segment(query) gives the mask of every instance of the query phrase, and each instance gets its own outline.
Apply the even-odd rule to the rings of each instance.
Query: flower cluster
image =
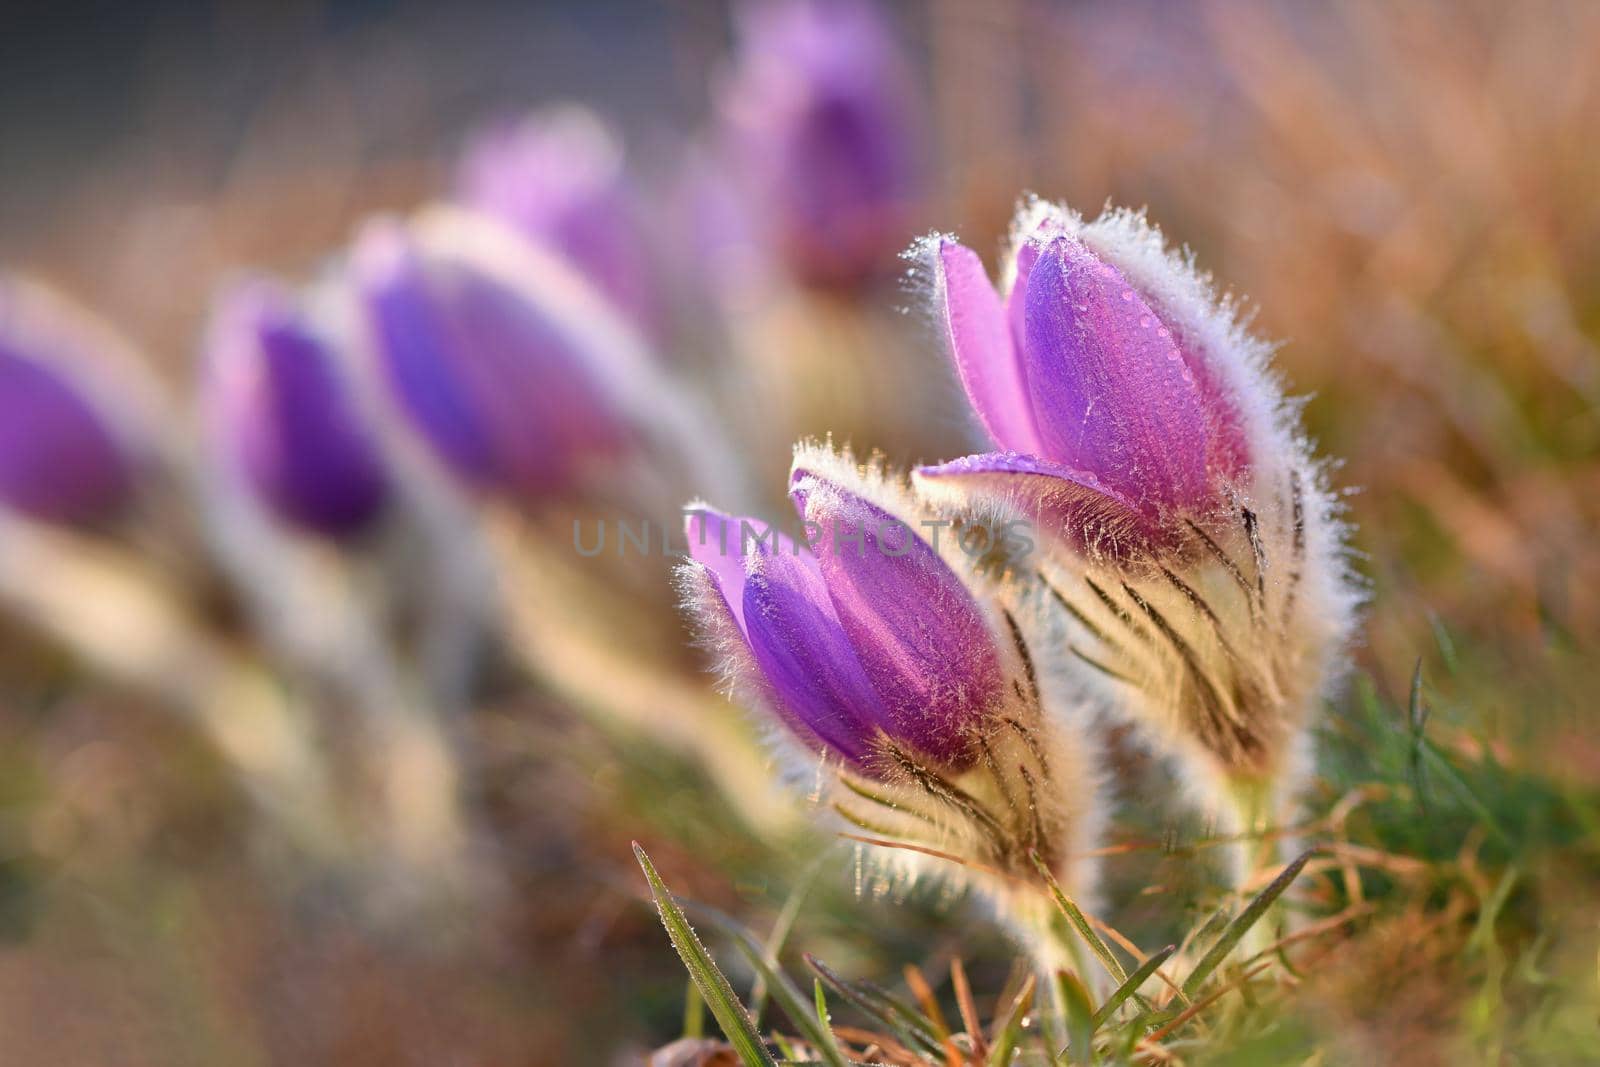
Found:
[[[948,236],[929,236],[912,250],[987,451],[900,474],[814,444],[798,448],[787,489],[804,537],[704,505],[691,506],[680,587],[736,693],[773,725],[774,744],[847,832],[883,845],[907,872],[955,868],[995,900],[1043,957],[1055,958],[1034,867],[1041,863],[1081,899],[1095,893],[1094,847],[1103,812],[1096,712],[1129,720],[1185,768],[1194,797],[1243,835],[1283,821],[1305,765],[1307,726],[1350,637],[1356,600],[1336,498],[1269,366],[1270,349],[1140,214],[1112,210],[1091,222],[1049,203],[1025,204],[996,287],[976,254]],[[655,257],[617,137],[590,114],[565,109],[490,130],[469,145],[449,204],[369,222],[305,289],[254,279],[224,293],[205,341],[195,420],[223,490],[211,534],[271,615],[300,624],[303,647],[372,709],[417,704],[396,649],[473,630],[478,605],[443,611],[472,567],[422,563],[407,537],[429,492],[459,523],[434,522],[430,549],[443,558],[469,542],[501,566],[489,583],[516,590],[524,657],[550,688],[586,707],[627,689],[662,736],[710,735],[704,716],[655,714],[659,706],[703,712],[708,688],[685,656],[661,561],[581,563],[536,527],[567,504],[659,519],[690,491],[736,500],[745,457],[719,437],[740,412],[712,421],[655,350],[673,340],[661,260],[691,266],[698,256]],[[906,232],[921,188],[916,98],[884,25],[854,0],[784,0],[747,11],[737,61],[717,88],[715,144],[765,248],[787,269],[795,321],[835,319],[787,362],[762,349],[785,402],[806,391],[795,367],[853,343],[892,365],[854,308],[816,289],[866,288]],[[0,281],[0,519],[35,532],[49,523],[113,525],[141,493],[159,422],[111,370],[118,345],[106,330],[23,282]],[[922,423],[920,366],[908,389],[816,388],[832,427],[856,399],[891,440],[886,395]],[[406,604],[352,578],[362,546],[393,550],[420,591]],[[1030,529],[1026,556],[999,540],[972,554],[954,532],[1019,524]],[[334,595],[307,609],[286,589],[343,567]],[[359,602],[348,625],[312,626],[324,603]],[[737,795],[754,765],[739,747],[724,779]],[[748,290],[703,304],[736,319]],[[444,731],[416,730],[404,746],[448,745]],[[942,545],[930,518],[954,527]]]
[[[1022,208],[1000,291],[975,254],[949,237],[929,237],[912,252],[930,273],[955,370],[993,451],[915,470],[910,486],[812,447],[799,450],[789,490],[807,532],[805,547],[776,535],[751,541],[752,522],[693,508],[684,581],[689,606],[739,696],[782,724],[783,747],[812,752],[829,808],[845,822],[886,842],[955,859],[1015,915],[1024,858],[1037,853],[1079,896],[1092,891],[1099,763],[1084,706],[1134,721],[1187,768],[1197,798],[1238,833],[1259,834],[1283,816],[1302,769],[1306,724],[1348,636],[1355,599],[1334,498],[1267,366],[1269,349],[1243,330],[1232,307],[1137,214],[1113,210],[1092,223],[1047,203]],[[1043,548],[1036,559],[996,550],[988,562],[1010,576],[996,587],[911,532],[910,522],[932,508],[964,524],[1026,521]]]

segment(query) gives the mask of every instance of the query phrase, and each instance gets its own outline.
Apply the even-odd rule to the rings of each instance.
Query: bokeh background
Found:
[[[1552,792],[1594,792],[1600,769],[1594,638],[1600,619],[1600,6],[1583,2],[1197,3],[940,2],[884,6],[907,53],[926,139],[918,197],[895,248],[930,230],[954,231],[993,265],[1017,198],[1026,189],[1092,213],[1105,203],[1140,206],[1252,310],[1325,453],[1338,457],[1371,602],[1350,688],[1329,712],[1401,707],[1417,661],[1436,682],[1436,716],[1506,766],[1535,769]],[[811,887],[794,940],[866,974],[958,952],[998,990],[1010,959],[1001,937],[948,900],[857,895],[849,849],[810,871],[803,829],[772,834],[719,791],[693,745],[666,745],[585,713],[570,690],[494,663],[461,727],[472,753],[469,793],[500,883],[474,904],[373,919],[342,877],[307,875],[254,837],[251,808],[211,747],[149,694],[103,680],[53,643],[7,621],[0,641],[0,1059],[29,1064],[536,1064],[633,1062],[678,1034],[685,978],[642,894],[627,842],[643,839],[676,888],[758,923],[770,922],[799,880]],[[691,175],[726,165],[704,151],[736,32],[728,6],[711,2],[434,4],[8,4],[0,15],[0,256],[103,313],[183,391],[219,284],[244,266],[309,277],[375,212],[405,212],[449,192],[460,147],[485,121],[576,100],[620,130],[642,207],[640,242],[665,281],[704,274],[706,250],[683,230]],[[759,491],[776,498],[793,436],[832,431],[902,462],[966,452],[963,418],[916,288],[888,248],[880,276],[817,289],[790,279],[729,307],[674,293],[675,320],[658,344],[671,371],[703,394]],[[1459,940],[1430,929],[1393,957],[1374,936],[1335,955],[1309,1017],[1384,1062],[1462,1062],[1487,1004]],[[1564,943],[1550,970],[1593,988],[1596,934],[1593,825],[1581,870],[1541,853],[1538,918],[1521,935]],[[727,386],[778,336],[803,339],[752,390]],[[764,430],[747,401],[789,388],[819,395]],[[1509,1041],[1481,1062],[1548,1062]],[[708,699],[703,714],[737,722],[735,708]],[[859,410],[825,401],[853,389]]]

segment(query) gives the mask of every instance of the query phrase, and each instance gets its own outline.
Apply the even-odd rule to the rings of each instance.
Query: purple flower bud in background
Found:
[[[99,357],[97,331],[41,290],[19,280],[0,278],[0,504],[36,519],[64,522],[86,522],[107,516],[130,498],[136,461],[130,447],[92,391],[88,376],[75,373],[75,366],[86,370]]]
[[[1006,700],[1001,655],[985,615],[957,574],[907,523],[843,485],[797,469],[791,496],[815,543],[815,552],[775,532],[756,543],[770,528],[759,520],[734,518],[708,509],[693,510],[685,525],[691,557],[720,597],[721,610],[746,644],[758,688],[792,732],[810,748],[836,754],[861,770],[884,772],[893,767],[886,741],[944,768],[964,769],[974,760],[978,738],[992,726]]]
[[[252,281],[227,293],[216,313],[207,345],[205,416],[212,441],[277,518],[329,536],[348,536],[365,528],[382,512],[390,493],[389,477],[372,428],[364,422],[344,366],[323,336],[318,335],[296,305],[294,295],[267,281]]]
[[[1174,516],[1201,519],[1228,506],[1228,492],[1245,474],[1249,457],[1240,407],[1200,337],[1177,321],[1156,292],[1135,282],[1088,243],[1095,236],[1057,214],[1025,226],[1012,265],[1013,283],[1004,299],[994,291],[976,254],[947,237],[927,243],[948,341],[962,384],[984,430],[1001,451],[920,470],[924,483],[957,482],[1007,496],[1086,548],[1115,555],[1170,544]]]
[[[642,329],[654,333],[661,325],[662,309],[640,234],[640,212],[625,167],[622,147],[614,133],[595,115],[581,108],[565,107],[485,130],[470,142],[457,171],[457,198],[463,204],[502,220],[531,239],[560,252]]]
[[[735,73],[720,89],[719,101],[727,126],[732,165],[746,178],[757,211],[797,277],[814,284],[847,286],[892,269],[913,215],[920,184],[922,118],[916,104],[919,94],[889,26],[875,8],[856,0],[785,0],[746,7]]]
[[[399,411],[445,465],[465,482],[530,502],[575,488],[586,469],[622,453],[631,435],[619,415],[609,365],[614,345],[636,345],[623,328],[611,329],[615,315],[571,270],[555,259],[523,245],[493,223],[459,213],[439,212],[411,224],[373,222],[359,239],[349,266],[378,369]]]

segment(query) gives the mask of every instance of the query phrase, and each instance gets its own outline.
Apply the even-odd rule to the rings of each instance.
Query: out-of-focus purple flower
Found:
[[[323,336],[318,335],[296,305],[293,295],[269,282],[253,280],[228,293],[215,315],[206,354],[206,420],[214,445],[224,450],[250,487],[278,518],[312,531],[336,537],[355,534],[375,520],[389,499],[390,480],[373,431],[363,420],[344,367]]]
[[[468,146],[457,173],[457,197],[463,204],[499,218],[532,239],[559,251],[641,328],[653,333],[661,324],[662,309],[645,244],[641,239],[641,220],[634,189],[625,170],[623,150],[615,134],[589,111],[567,107],[493,127],[478,135]]]
[[[127,501],[134,483],[135,457],[104,409],[93,398],[87,382],[74,378],[73,365],[96,360],[95,338],[74,323],[65,308],[47,300],[15,280],[0,278],[0,504],[37,519],[64,522],[85,522],[105,517]]]
[[[929,250],[950,349],[967,395],[988,436],[1002,450],[920,470],[923,481],[958,482],[1010,497],[1090,549],[1115,553],[1161,546],[1170,541],[1173,517],[1202,518],[1227,506],[1226,492],[1246,471],[1249,453],[1238,406],[1196,338],[1162,306],[1161,295],[1143,288],[1086,243],[1083,233],[1058,216],[1047,216],[1022,236],[1012,265],[1013,283],[1004,299],[992,287],[976,254],[949,238],[932,239]]]
[[[602,370],[609,356],[590,332],[614,315],[559,261],[532,258],[530,249],[506,247],[501,231],[489,223],[444,213],[429,223],[374,222],[359,239],[350,263],[354,285],[381,376],[400,411],[446,466],[467,483],[531,502],[575,488],[585,469],[622,452],[631,439]]]
[[[749,539],[767,535],[768,525],[703,509],[693,511],[685,524],[691,555],[720,596],[723,609],[745,642],[769,703],[796,736],[812,749],[835,753],[863,771],[892,770],[885,740],[941,767],[963,769],[975,759],[977,741],[999,716],[1005,697],[1000,651],[982,610],[950,566],[906,523],[843,485],[797,470],[790,494],[817,547],[815,553],[774,531],[758,545]]]
[[[920,189],[923,129],[916,88],[890,28],[876,9],[858,0],[786,0],[746,8],[736,71],[721,88],[720,102],[728,127],[733,164],[747,177],[758,212],[797,276],[815,284],[848,286],[894,266],[893,252],[903,244]]]

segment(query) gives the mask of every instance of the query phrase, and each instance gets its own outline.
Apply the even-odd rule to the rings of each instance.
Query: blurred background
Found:
[[[1535,769],[1551,791],[1594,791],[1600,775],[1594,636],[1600,623],[1600,6],[1578,0],[1383,3],[939,2],[881,4],[890,52],[854,40],[839,60],[803,56],[769,77],[748,13],[715,1],[445,4],[364,1],[267,4],[8,4],[0,15],[0,266],[38,278],[114,325],[179,412],[189,412],[217,296],[246,269],[306,283],[337,271],[365,219],[447,199],[497,210],[461,155],[484,129],[559,105],[588,108],[626,158],[626,205],[603,213],[632,237],[622,281],[595,275],[659,377],[685,396],[677,427],[647,431],[641,469],[591,495],[455,495],[431,467],[416,476],[424,528],[473,528],[486,607],[459,627],[485,631],[446,716],[424,682],[397,685],[421,712],[377,722],[333,729],[342,682],[307,696],[308,660],[261,622],[263,585],[332,582],[334,604],[373,602],[398,678],[416,675],[408,621],[384,591],[414,570],[367,544],[305,547],[277,530],[243,541],[157,495],[132,525],[0,540],[7,585],[0,623],[0,1044],[7,1062],[45,1064],[537,1064],[635,1062],[680,1032],[685,978],[642,894],[627,842],[642,839],[677,890],[766,925],[802,883],[809,895],[793,940],[864,974],[960,952],[996,992],[1010,960],[1002,938],[943,899],[859,896],[850,849],[810,870],[819,847],[779,793],[749,801],[767,777],[737,710],[716,694],[674,610],[664,560],[624,576],[584,573],[565,542],[572,515],[614,514],[622,485],[649,484],[642,516],[721,489],[775,513],[794,438],[830,432],[899,463],[964,454],[970,436],[919,286],[897,254],[921,233],[952,230],[996,269],[1007,224],[1024,190],[1094,213],[1105,203],[1138,206],[1248,305],[1324,454],[1336,456],[1372,598],[1354,680],[1333,709],[1401,707],[1417,661],[1439,682],[1436,713],[1504,766]],[[87,651],[74,612],[121,597],[131,570],[143,598],[183,603],[183,632],[281,697],[336,786],[348,764],[382,778],[390,758],[362,758],[376,735],[446,763],[471,884],[389,895],[435,854],[266,833],[248,752],[156,675],[200,667],[102,669],[150,624],[133,608]],[[1476,1026],[1448,940],[1398,963],[1353,940],[1307,1016],[1383,1062],[1452,1062]],[[1580,871],[1541,854],[1540,917],[1525,934],[1566,943],[1560,961],[1593,987],[1597,921],[1594,826]],[[782,140],[791,80],[813,75],[885,101],[824,129]],[[865,206],[822,224],[810,215],[818,188]],[[725,489],[686,460],[700,449],[730,461]],[[379,818],[343,800],[349,825]],[[445,772],[402,775],[406,792]],[[849,239],[818,247],[814,225]],[[262,576],[264,553],[292,560]],[[206,450],[200,429],[175,450]]]

